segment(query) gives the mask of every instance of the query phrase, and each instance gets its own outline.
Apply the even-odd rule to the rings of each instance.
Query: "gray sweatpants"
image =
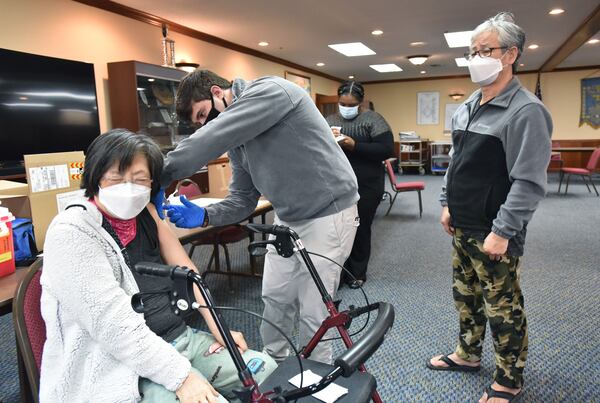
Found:
[[[278,326],[290,337],[293,331],[296,314],[299,310],[299,336],[300,346],[305,346],[327,316],[327,311],[316,286],[299,254],[286,258],[279,256],[270,245],[265,261],[262,290],[262,298],[265,306],[263,316]],[[274,224],[287,226],[297,232],[307,251],[322,254],[342,265],[350,254],[359,221],[356,204],[338,213],[320,218],[295,222],[283,222],[276,215]],[[262,322],[260,330],[265,352],[278,362],[282,361],[290,354],[290,348],[285,338],[268,323]],[[327,291],[333,296],[338,289],[341,268],[333,263],[320,257],[310,255]],[[311,355],[311,359],[327,363],[332,361],[332,342],[319,343]]]
[[[191,361],[192,366],[191,371],[208,380],[215,389],[221,394],[216,401],[220,403],[225,403],[229,401],[239,401],[233,393],[234,389],[242,386],[238,376],[236,368],[228,351],[220,346],[211,334],[187,327],[185,332],[172,343],[178,352]],[[244,352],[242,357],[251,369],[254,378],[258,384],[262,383],[276,367],[275,362],[265,354],[249,349]],[[139,390],[143,396],[142,403],[177,403],[178,399],[175,393],[168,390],[163,386],[155,383],[145,378],[139,378]]]

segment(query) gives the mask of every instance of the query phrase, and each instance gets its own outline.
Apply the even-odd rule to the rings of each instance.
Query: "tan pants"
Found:
[[[265,261],[262,290],[262,298],[265,306],[263,315],[282,329],[286,335],[291,336],[294,328],[294,319],[299,311],[299,336],[300,346],[305,346],[327,316],[327,311],[316,286],[307,268],[298,253],[288,259],[280,256],[270,246]],[[358,213],[355,205],[338,213],[320,218],[296,222],[284,222],[275,217],[275,224],[288,226],[298,234],[307,251],[325,255],[342,266],[351,251],[358,224]],[[290,348],[285,338],[268,323],[262,322],[260,331],[264,345],[264,351],[280,363],[290,354]],[[333,296],[338,289],[341,268],[333,263],[317,256],[310,256],[327,291]],[[332,359],[332,346],[330,341],[318,345],[311,355],[311,359],[329,364]]]

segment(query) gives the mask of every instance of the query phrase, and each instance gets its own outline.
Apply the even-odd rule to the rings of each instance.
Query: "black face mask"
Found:
[[[203,125],[205,125],[210,121],[216,118],[220,113],[215,107],[214,100],[214,99],[211,95],[211,106],[212,106]],[[223,101],[225,108],[228,106],[224,96]]]

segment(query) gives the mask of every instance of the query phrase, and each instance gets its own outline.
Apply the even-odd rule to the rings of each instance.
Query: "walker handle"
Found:
[[[386,334],[393,324],[395,313],[392,305],[385,302],[379,302],[378,315],[374,323],[354,345],[340,356],[335,359],[334,365],[342,369],[342,376],[348,377],[375,352],[382,343]]]

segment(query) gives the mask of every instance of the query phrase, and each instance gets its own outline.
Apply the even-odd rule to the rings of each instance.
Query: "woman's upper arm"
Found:
[[[157,226],[160,252],[163,259],[166,264],[184,266],[192,269],[198,271],[181,244],[179,240],[165,220],[160,219],[154,205],[150,204],[147,207]]]

